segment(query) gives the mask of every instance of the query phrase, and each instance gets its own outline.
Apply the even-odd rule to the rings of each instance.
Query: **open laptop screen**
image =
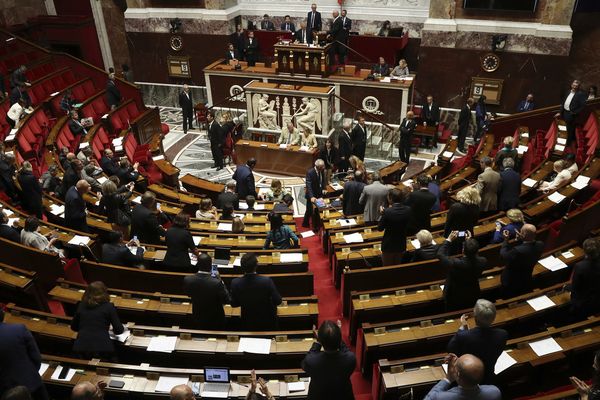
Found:
[[[229,383],[229,368],[220,368],[206,367],[204,371],[205,382],[218,383]]]

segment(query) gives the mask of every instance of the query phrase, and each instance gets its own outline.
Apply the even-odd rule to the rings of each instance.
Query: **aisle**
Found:
[[[314,274],[314,291],[318,298],[319,312],[319,322],[329,319],[335,321],[339,319],[342,321],[342,335],[348,345],[348,318],[342,318],[340,295],[339,291],[334,286],[332,280],[332,275],[327,256],[323,252],[321,239],[318,235],[305,239],[301,237],[302,247],[308,249],[309,261],[309,268]],[[371,400],[371,382],[363,378],[362,374],[357,369],[352,377],[353,391],[357,400]],[[299,233],[309,230],[301,226],[302,218],[296,218],[296,224]],[[355,350],[352,345],[352,350]]]

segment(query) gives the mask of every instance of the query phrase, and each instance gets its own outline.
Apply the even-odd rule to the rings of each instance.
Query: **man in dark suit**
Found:
[[[131,232],[132,236],[137,236],[140,242],[148,244],[161,244],[160,237],[165,235],[165,231],[159,222],[159,217],[160,211],[157,207],[156,198],[154,192],[145,192],[141,197],[141,204],[137,205],[132,211],[131,224]]]
[[[140,246],[140,242],[132,239],[128,244],[130,246],[136,246],[136,254],[134,255],[126,245],[122,241],[123,234],[119,231],[111,231],[108,236],[108,241],[102,245],[102,256],[101,261],[104,263],[128,267],[132,267],[143,264],[143,257],[144,249]]]
[[[18,175],[18,181],[21,187],[21,202],[24,209],[29,213],[36,216],[40,219],[42,218],[42,188],[38,179],[33,175],[32,166],[29,161],[24,161],[20,172]]]
[[[69,188],[65,196],[65,210],[64,214],[65,218],[65,225],[70,228],[83,232],[88,232],[86,205],[83,195],[89,192],[91,188],[90,184],[84,180],[79,180],[76,185]]]
[[[432,95],[428,95],[426,103],[422,106],[422,115],[423,123],[429,126],[438,126],[440,119],[440,109],[438,105],[434,103]]]
[[[339,13],[336,9],[332,13],[332,21],[330,29],[328,35],[333,43],[333,49],[334,53],[338,58],[337,63],[339,64],[343,63],[343,55],[345,55],[345,48],[339,44],[344,42],[344,32],[342,23],[342,19],[339,17]],[[336,62],[335,57],[331,57],[330,61],[333,66]]]
[[[241,259],[241,267],[245,275],[234,279],[231,283],[231,307],[241,307],[241,328],[245,331],[268,331],[277,330],[278,325],[277,320],[277,306],[281,304],[282,299],[271,278],[258,275],[256,271],[258,264],[258,260],[255,254],[251,253],[246,253]]]
[[[115,78],[115,74],[110,72],[106,88],[106,99],[109,106],[110,110],[114,110],[121,102],[121,94],[119,90],[116,85]]]
[[[411,216],[411,209],[404,204],[407,196],[407,189],[400,190],[394,188],[389,192],[388,197],[389,207],[384,209],[378,224],[378,231],[384,231],[381,247],[383,264],[384,266],[391,265],[400,264],[406,248],[406,240],[407,226]]]
[[[324,321],[315,334],[316,340],[302,362],[301,366],[311,379],[308,391],[308,400],[315,400],[328,399],[345,400],[354,399],[350,377],[354,371],[356,364],[356,357],[342,340],[340,322],[337,324],[332,321]]]
[[[363,173],[360,169],[353,173],[353,178],[344,184],[342,201],[343,213],[346,216],[358,214],[362,214],[364,211],[364,207],[359,202],[360,197],[365,186],[363,179]]]
[[[464,354],[471,354],[477,357],[483,362],[485,369],[485,374],[482,383],[487,384],[493,384],[494,380],[494,368],[497,360],[505,347],[508,334],[504,329],[495,328],[491,327],[496,317],[496,308],[492,302],[484,299],[478,299],[473,310],[473,315],[476,325],[473,329],[469,329],[466,313],[461,316],[461,326],[455,335],[450,341],[448,345],[448,352],[455,354],[460,357]]]
[[[533,94],[529,93],[526,98],[526,99],[521,101],[518,105],[517,110],[517,112],[523,112],[530,111],[534,110],[535,106],[534,102],[534,98]]]
[[[225,317],[223,305],[229,303],[230,299],[228,291],[217,272],[216,276],[211,275],[212,263],[211,257],[205,253],[200,253],[197,258],[197,262],[198,272],[193,275],[189,275],[184,278],[184,291],[192,300],[194,323],[195,329],[208,330],[223,330],[225,327]]]
[[[254,31],[248,31],[248,36],[244,42],[244,54],[245,58],[248,63],[248,66],[254,66],[257,60],[258,56],[258,47],[259,45],[257,40],[254,36]]]
[[[306,209],[302,226],[305,227],[309,227],[309,220],[312,219],[313,230],[316,234],[319,228],[319,214],[317,209],[316,211],[316,201],[323,197],[323,192],[325,185],[325,164],[323,160],[319,159],[315,161],[314,167],[308,170],[306,176],[305,189]]]
[[[432,209],[436,201],[435,195],[428,191],[429,179],[427,175],[422,174],[417,177],[416,182],[417,188],[409,194],[405,204],[411,208],[411,218],[409,223],[408,232],[409,235],[413,235],[422,229],[431,230],[431,217]]]
[[[365,123],[365,119],[362,115],[358,115],[358,123],[354,127],[351,132],[352,146],[352,155],[357,156],[360,160],[364,161],[365,154],[366,150],[367,134],[367,128]]]
[[[228,46],[225,56],[226,61],[235,60],[239,60],[239,56],[238,51],[237,51],[232,43],[229,43]]]
[[[124,158],[119,161],[119,168],[116,173],[116,174],[119,179],[121,186],[126,185],[132,182],[136,183],[140,175],[138,171],[139,163],[136,162],[132,167],[130,163],[127,158]]]
[[[223,169],[223,154],[222,147],[224,143],[224,134],[223,129],[219,123],[215,119],[214,113],[210,112],[207,115],[208,127],[207,132],[211,147],[211,151],[214,163],[213,167],[217,168],[217,171]]]
[[[587,99],[587,95],[584,91],[580,90],[580,80],[573,80],[569,93],[562,99],[560,112],[555,115],[555,119],[560,117],[565,121],[568,135],[567,142],[567,148],[574,139],[575,141],[575,131],[577,119],[578,116],[585,106]]]
[[[13,242],[20,243],[20,232],[18,226],[19,225],[11,226],[8,225],[9,219],[5,212],[0,212],[0,237],[9,240]]]
[[[339,172],[345,172],[350,168],[349,159],[352,154],[352,149],[353,145],[350,131],[351,125],[349,121],[344,121],[343,126],[342,132],[338,136],[339,161],[338,168]]]
[[[236,185],[237,185],[236,181],[232,179],[227,182],[225,188],[224,192],[220,193],[217,199],[217,208],[222,209],[228,204],[232,205],[235,210],[239,210],[239,198],[237,193],[236,195]]]
[[[106,175],[111,176],[116,175],[118,169],[118,165],[116,160],[114,159],[112,150],[108,148],[104,150],[104,151],[100,161],[100,165],[103,171]]]
[[[187,84],[183,84],[183,91],[179,95],[179,104],[182,110],[183,118],[183,129],[185,135],[189,129],[193,129],[193,113],[194,115],[193,106],[193,102],[192,95]]]
[[[372,73],[375,74],[382,76],[388,76],[390,71],[389,66],[385,61],[384,57],[379,57],[379,59],[378,63],[374,65],[372,69]]]
[[[471,113],[471,108],[474,103],[474,98],[468,98],[466,104],[462,107],[459,115],[458,124],[458,151],[466,155],[465,142],[466,138],[472,118]]]
[[[241,165],[237,166],[236,170],[231,178],[236,181],[236,191],[239,197],[243,199],[250,195],[256,198],[257,194],[255,185],[255,181],[253,173],[253,170],[257,162],[255,158],[251,158],[247,160],[246,165]]]
[[[263,19],[261,22],[260,27],[261,30],[274,31],[275,29],[275,27],[268,14],[264,14]]]
[[[312,42],[312,38],[308,31],[306,27],[306,23],[305,22],[301,22],[300,24],[300,28],[294,33],[294,41],[298,43],[309,44],[313,43]]]
[[[533,289],[532,272],[534,267],[542,255],[544,248],[544,243],[540,241],[535,241],[536,231],[536,227],[530,224],[526,224],[516,233],[518,241],[514,244],[509,244],[509,233],[506,229],[503,233],[504,235],[504,241],[500,253],[501,257],[505,264],[501,277],[502,293],[503,298],[506,299],[520,295],[529,292]]]
[[[414,119],[414,114],[412,111],[408,111],[405,118],[402,122],[400,126],[399,154],[400,160],[408,165],[410,161],[411,144],[412,138],[416,128],[416,123]]]
[[[86,127],[90,125],[85,125],[81,122],[78,110],[71,110],[68,125],[71,132],[75,137],[79,136],[82,138],[88,133]]]
[[[0,153],[0,190],[6,193],[13,201],[13,202],[18,203],[17,189],[14,183],[14,178],[16,174],[15,157],[13,153],[5,154]]]
[[[41,365],[41,356],[37,345],[32,335],[26,327],[22,324],[10,324],[4,323],[4,312],[0,307],[0,393],[16,386],[25,386],[30,392],[35,400],[48,399],[48,395],[38,372]]]
[[[293,22],[291,22],[291,17],[288,15],[287,14],[284,18],[284,22],[281,24],[280,29],[283,31],[295,32],[296,31],[295,26]]]
[[[514,170],[514,166],[515,162],[513,158],[505,158],[502,162],[503,170],[500,172],[501,184],[498,197],[498,209],[502,211],[506,211],[513,208],[517,208],[520,202],[521,180],[519,173]]]
[[[243,28],[241,24],[236,25],[236,31],[232,36],[232,42],[240,58],[238,59],[242,60],[243,59],[245,44],[245,38],[246,40],[245,34]]]
[[[584,241],[582,246],[585,254],[584,259],[575,264],[571,284],[571,301],[570,314],[574,321],[579,321],[597,313],[600,309],[600,293],[597,288],[600,287],[600,241],[596,238],[589,238]]]
[[[317,6],[314,2],[311,6],[311,10],[307,16],[307,30],[310,37],[313,38],[313,32],[318,32],[322,30],[322,26],[321,13],[317,11]]]

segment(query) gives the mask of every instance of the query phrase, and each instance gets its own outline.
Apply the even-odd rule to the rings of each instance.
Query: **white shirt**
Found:
[[[14,103],[10,108],[7,113],[7,115],[11,120],[15,121],[15,123],[19,121],[23,112],[23,107],[18,103]]]
[[[571,91],[565,100],[564,104],[563,106],[565,110],[570,111],[570,105],[575,93],[576,92]]]

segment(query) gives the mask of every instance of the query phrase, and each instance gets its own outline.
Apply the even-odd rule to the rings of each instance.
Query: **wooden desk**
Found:
[[[277,62],[276,73],[300,74],[308,76],[311,75],[318,75],[322,77],[328,77],[330,72],[329,65],[329,53],[333,45],[329,43],[324,46],[313,46],[293,43],[287,44],[281,42],[274,45],[274,57]]]
[[[218,195],[224,191],[225,185],[218,183],[199,178],[189,174],[187,174],[179,179],[184,188],[190,192],[198,194],[210,198],[213,202],[213,204],[216,204]]]
[[[307,151],[300,151],[298,146],[290,146],[285,149],[280,148],[278,144],[260,142],[245,140],[241,140],[236,143],[235,148],[239,161],[243,163],[252,157],[256,158],[257,162],[255,169],[257,171],[272,173],[278,175],[305,176],[307,172],[313,165],[318,153],[318,149]]]

